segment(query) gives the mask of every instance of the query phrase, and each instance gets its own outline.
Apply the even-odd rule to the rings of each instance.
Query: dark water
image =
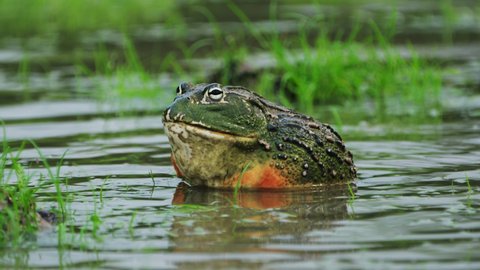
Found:
[[[55,164],[66,154],[59,174],[69,182],[61,187],[70,202],[65,234],[59,234],[59,228],[55,227],[40,232],[20,250],[1,250],[0,263],[3,268],[60,268],[152,269],[177,268],[210,269],[225,268],[258,269],[480,269],[480,95],[479,91],[480,57],[477,46],[480,42],[478,18],[470,18],[469,11],[454,29],[459,41],[456,45],[436,45],[441,38],[441,14],[432,2],[405,1],[400,7],[406,17],[401,37],[418,37],[419,51],[423,57],[440,60],[449,68],[457,69],[446,77],[448,87],[462,89],[454,95],[448,88],[443,102],[445,115],[441,120],[420,124],[370,124],[366,122],[342,127],[342,134],[353,154],[360,172],[353,198],[347,186],[314,191],[290,192],[240,192],[236,197],[232,192],[187,189],[175,175],[170,162],[170,147],[164,133],[160,115],[115,117],[115,108],[100,104],[86,94],[96,86],[87,78],[72,78],[72,66],[53,63],[51,69],[31,72],[28,87],[14,74],[22,53],[5,45],[0,51],[0,118],[6,122],[7,138],[12,146],[17,146],[25,139],[34,139],[50,163]],[[34,148],[27,144],[21,156],[34,185],[42,183],[41,174],[46,175]],[[38,193],[38,208],[56,207],[54,185],[47,184]],[[364,5],[360,10],[372,14],[381,13],[389,7],[373,2]],[[169,39],[138,37],[139,45],[145,40],[168,45]],[[285,5],[284,8],[308,12],[308,5]],[[337,10],[339,14],[355,12],[354,8],[330,7],[326,10]],[[429,44],[419,33],[428,33],[434,37]],[[39,59],[51,59],[38,51]],[[474,2],[458,1],[467,7]],[[25,99],[25,87],[30,91]]]

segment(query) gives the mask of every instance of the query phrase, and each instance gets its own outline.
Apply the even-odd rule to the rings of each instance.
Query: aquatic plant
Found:
[[[391,48],[383,48],[382,50],[352,42],[348,43],[328,40],[323,35],[316,40],[314,47],[303,46],[301,59],[292,59],[292,53],[278,40],[273,41],[274,56],[278,63],[277,68],[274,72],[280,76],[277,86],[273,85],[260,91],[271,96],[280,95],[279,101],[286,103],[308,113],[313,113],[315,107],[319,105],[332,104],[346,104],[350,101],[358,101],[357,107],[368,102],[374,105],[374,112],[383,115],[388,113],[397,114],[414,114],[428,115],[431,108],[439,108],[439,103],[441,80],[440,71],[428,65],[413,53],[411,59],[405,59],[398,52]]]
[[[128,226],[128,231],[129,233],[131,238],[133,238],[134,234],[134,222],[137,214],[138,213],[134,211],[131,216]]]
[[[30,176],[25,171],[19,161],[19,154],[21,150],[14,155],[4,138],[0,159],[0,247],[11,246],[17,246],[30,235],[38,229],[39,221],[35,206],[35,198],[34,194],[36,189],[29,186]],[[12,172],[16,175],[16,184],[7,184]],[[10,163],[11,171],[7,172],[6,168],[8,163]]]
[[[233,196],[234,198],[234,205],[237,205],[238,203],[238,195],[240,191],[243,178],[243,177],[245,173],[248,169],[251,164],[251,161],[244,166],[237,179],[237,181],[235,184]]]
[[[23,142],[19,147],[14,149],[10,147],[7,140],[5,125],[1,122],[3,130],[3,142],[0,150],[1,154],[0,159],[0,226],[2,229],[0,235],[0,247],[7,246],[16,247],[20,245],[37,231],[39,227],[47,225],[38,212],[36,208],[36,192],[47,186],[53,184],[55,187],[55,200],[57,204],[57,210],[48,215],[55,215],[55,220],[64,220],[67,216],[67,201],[62,192],[61,185],[60,170],[63,160],[63,155],[56,166],[55,170],[50,166],[46,158],[36,144],[32,141],[29,141],[34,147],[39,155],[39,160],[47,171],[48,179],[42,175],[36,176],[40,178],[40,184],[36,186],[31,186],[30,181],[35,175],[27,174],[20,160],[20,155],[28,142]],[[63,242],[61,230],[62,223],[58,223],[58,237],[59,245]],[[15,176],[14,181],[10,182],[13,175]]]
[[[20,156],[26,144],[24,141],[18,149],[13,149],[8,145],[5,127],[3,126],[3,142],[0,150],[1,154],[0,159],[0,226],[1,230],[0,237],[0,247],[8,246],[13,247],[18,246],[38,229],[42,222],[41,217],[36,211],[35,194],[40,187],[38,186],[34,187],[30,185],[31,175],[26,172],[20,161]],[[14,175],[15,181],[11,183],[10,180]]]
[[[468,192],[467,193],[468,195],[473,194],[473,190],[471,186],[469,178],[467,174],[465,174],[465,176],[467,187]]]
[[[123,42],[124,49],[123,53],[124,63],[114,63],[111,56],[103,46],[99,46],[94,55],[95,68],[89,69],[85,64],[77,64],[77,72],[78,76],[91,76],[96,86],[97,90],[92,93],[100,102],[116,108],[118,114],[125,115],[141,111],[141,112],[158,111],[161,105],[165,105],[173,99],[174,93],[170,88],[173,89],[178,82],[176,81],[171,85],[163,81],[167,78],[150,74],[145,69],[140,61],[135,47],[130,38],[125,36]],[[178,65],[170,65],[169,68],[173,68],[175,74],[180,74],[183,72]],[[163,70],[168,63],[174,62],[172,57],[167,57],[162,68]],[[162,89],[165,84],[168,84],[169,89]]]
[[[155,73],[147,71],[139,57],[137,50],[130,37],[125,35],[123,41],[123,54],[122,61],[115,62],[112,58],[119,58],[111,56],[103,46],[99,46],[94,55],[95,68],[90,69],[84,64],[77,64],[77,71],[78,76],[88,76],[92,78],[96,86],[93,93],[94,97],[102,103],[115,108],[118,115],[122,115],[158,113],[173,100],[175,94],[174,90],[180,81],[205,81],[203,72],[187,70],[183,64],[178,60],[180,56],[175,52],[170,52],[159,62],[158,71]],[[197,48],[193,46],[189,48],[183,48],[182,53],[184,58],[190,59],[194,57],[194,53]],[[225,52],[221,57],[229,57]]]

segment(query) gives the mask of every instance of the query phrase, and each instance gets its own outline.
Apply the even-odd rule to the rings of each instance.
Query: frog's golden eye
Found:
[[[220,101],[222,98],[224,93],[222,89],[218,87],[213,87],[209,89],[207,93],[210,99],[214,101]]]

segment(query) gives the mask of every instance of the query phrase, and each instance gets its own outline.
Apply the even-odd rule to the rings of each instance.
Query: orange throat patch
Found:
[[[281,171],[267,164],[259,164],[248,170],[242,174],[240,173],[235,174],[233,177],[226,181],[228,186],[235,187],[238,181],[241,181],[239,185],[243,188],[264,189],[270,189],[285,188],[289,186],[286,178],[281,175]]]
[[[182,177],[184,176],[182,172],[180,170],[177,164],[176,163],[175,159],[172,153],[171,156],[171,161],[174,168],[178,177]]]

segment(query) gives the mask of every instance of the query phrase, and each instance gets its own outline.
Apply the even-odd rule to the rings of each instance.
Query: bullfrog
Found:
[[[165,131],[172,148],[171,160],[177,175],[193,186],[203,186],[216,188],[273,189],[307,188],[338,183],[352,182],[356,176],[356,170],[351,152],[347,149],[340,135],[329,125],[315,121],[312,117],[304,115],[269,101],[249,89],[239,86],[226,86],[216,83],[203,83],[199,84],[181,83],[176,89],[176,96],[172,104],[165,109],[163,116]]]

